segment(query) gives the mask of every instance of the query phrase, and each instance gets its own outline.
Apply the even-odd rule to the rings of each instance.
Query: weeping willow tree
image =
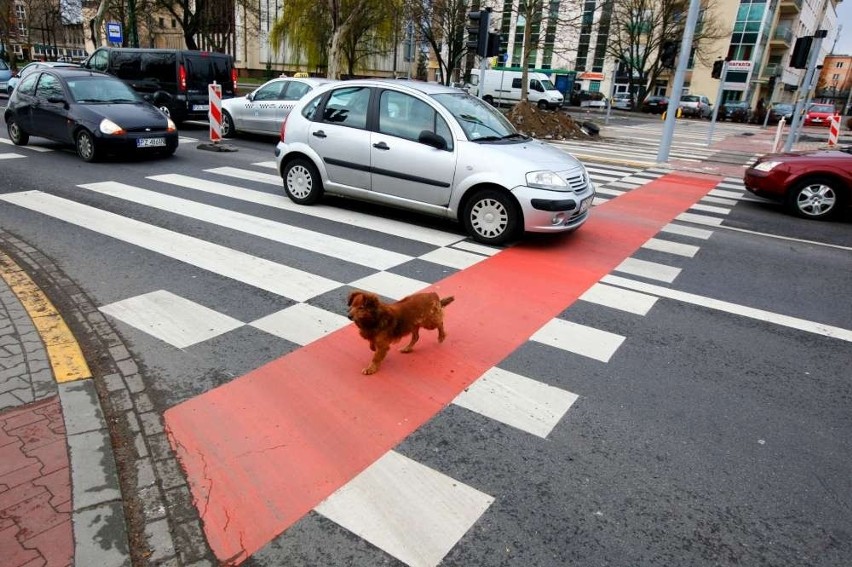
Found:
[[[290,0],[286,0],[283,9],[270,32],[270,45],[280,51],[286,39],[296,56],[306,56],[309,68],[314,68],[327,64],[327,78],[339,79],[345,62],[351,75],[357,62],[365,57],[375,54],[383,45],[389,44],[394,36],[393,18],[388,16],[399,10],[400,0]],[[384,20],[380,20],[379,15],[383,15]]]

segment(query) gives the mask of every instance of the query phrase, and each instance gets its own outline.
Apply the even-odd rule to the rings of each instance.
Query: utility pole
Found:
[[[802,120],[803,109],[809,98],[809,94],[812,88],[813,83],[820,51],[823,39],[827,36],[827,30],[817,30],[814,35],[814,40],[811,47],[806,75],[802,84],[803,96],[799,97],[794,110],[791,124],[788,136],[785,142],[784,151],[787,152],[791,151],[793,143],[798,136]]]
[[[692,44],[700,6],[700,0],[690,0],[689,9],[681,43],[677,66],[672,93],[669,102],[663,134],[657,156],[657,162],[663,163],[668,161],[675,125],[677,111],[683,87],[684,79]]]
[[[709,147],[712,143],[712,139],[719,110],[723,103],[722,98],[724,90],[724,85],[726,81],[728,66],[728,61],[723,61],[718,90],[717,89],[716,103],[714,107],[710,126],[708,130],[707,141],[706,142]]]

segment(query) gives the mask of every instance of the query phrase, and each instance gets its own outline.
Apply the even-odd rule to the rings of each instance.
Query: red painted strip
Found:
[[[172,442],[187,473],[211,548],[220,559],[239,562],[262,547],[449,404],[462,390],[528,340],[535,331],[574,302],[587,289],[633,253],[665,225],[712,189],[720,178],[670,174],[596,208],[590,221],[570,238],[539,239],[508,249],[433,286],[442,295],[455,295],[456,301],[447,308],[447,341],[439,346],[433,332],[424,332],[413,355],[390,352],[379,373],[368,378],[360,374],[372,353],[351,325],[229,383],[168,410],[164,416]]]

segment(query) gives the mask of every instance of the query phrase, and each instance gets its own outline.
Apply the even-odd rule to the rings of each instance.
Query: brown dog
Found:
[[[375,353],[369,366],[363,369],[362,373],[367,375],[375,373],[388,352],[390,345],[411,333],[411,340],[400,352],[410,353],[419,339],[419,328],[438,329],[438,341],[443,342],[446,336],[443,325],[443,308],[454,300],[453,296],[441,298],[434,292],[417,293],[390,304],[382,303],[376,294],[363,291],[352,291],[348,297],[349,312],[348,317],[358,326],[361,336],[369,341],[371,350]]]

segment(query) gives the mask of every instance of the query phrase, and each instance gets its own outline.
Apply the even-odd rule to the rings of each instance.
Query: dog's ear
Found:
[[[352,306],[353,302],[357,296],[362,295],[364,294],[360,291],[356,290],[351,292],[350,293],[348,297],[348,306]]]

